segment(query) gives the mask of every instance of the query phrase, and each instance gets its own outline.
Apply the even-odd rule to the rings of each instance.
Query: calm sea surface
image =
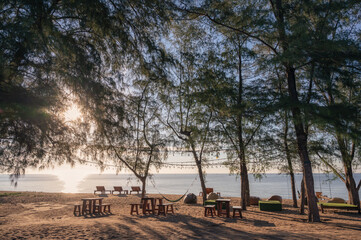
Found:
[[[129,174],[94,174],[88,175],[77,181],[64,182],[54,175],[38,174],[29,174],[19,178],[17,187],[11,184],[8,175],[0,174],[0,191],[28,191],[51,192],[67,192],[92,193],[97,185],[104,186],[108,189],[112,189],[115,186],[123,186],[124,189],[130,189],[130,186],[140,184],[135,177]],[[184,194],[187,190],[198,195],[201,189],[199,181],[195,174],[155,174],[153,180],[147,181],[147,193],[179,194]],[[249,175],[250,183],[251,195],[258,196],[262,198],[266,198],[272,195],[280,195],[284,198],[292,198],[290,187],[290,179],[288,175],[282,174],[267,174],[260,180],[255,179],[251,174]],[[240,196],[240,179],[233,175],[223,174],[206,174],[206,183],[207,187],[213,187],[216,192],[221,192],[222,196],[226,196],[235,197]],[[315,191],[321,191],[330,197],[340,197],[348,199],[347,191],[343,182],[338,179],[331,181],[334,175],[318,174],[314,174],[315,186]],[[299,191],[300,185],[302,174],[296,175],[296,186]],[[358,173],[354,176],[357,183],[361,178],[361,173]],[[156,188],[152,185],[155,183]]]

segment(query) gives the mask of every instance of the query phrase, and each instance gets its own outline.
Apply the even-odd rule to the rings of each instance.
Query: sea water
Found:
[[[130,186],[142,185],[132,174],[91,174],[78,181],[74,181],[72,189],[67,189],[66,184],[55,175],[43,174],[28,174],[17,179],[17,186],[11,183],[8,175],[0,174],[0,191],[26,191],[49,192],[66,192],[93,193],[95,186],[105,186],[105,188],[111,190],[115,186],[121,186],[125,189],[130,189]],[[154,174],[151,180],[147,181],[146,189],[148,193],[177,194],[183,194],[187,192],[198,195],[201,190],[199,179],[196,174]],[[291,199],[292,195],[290,177],[285,174],[265,174],[261,179],[257,179],[250,173],[249,178],[251,195],[266,198],[272,195],[279,195],[287,199]],[[223,196],[236,197],[240,197],[240,178],[234,175],[222,174],[206,174],[206,186],[213,188],[215,192],[220,192]],[[349,199],[345,185],[342,181],[330,174],[320,174],[314,173],[315,191],[321,191],[325,195],[332,197],[339,197]],[[301,174],[295,174],[296,185],[296,189],[300,191]],[[357,173],[353,175],[357,184],[361,178],[361,173]]]

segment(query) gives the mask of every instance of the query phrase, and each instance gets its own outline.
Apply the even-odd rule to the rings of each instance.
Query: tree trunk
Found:
[[[304,214],[305,212],[304,208],[305,204],[305,187],[304,182],[304,178],[303,176],[301,183],[301,203],[300,214]]]
[[[147,176],[143,177],[140,179],[142,183],[142,189],[141,198],[144,198],[145,197],[146,185],[146,181],[147,177],[145,177]]]
[[[193,156],[195,160],[198,171],[198,173],[200,180],[202,190],[203,194],[203,204],[206,200],[207,195],[206,191],[206,187],[204,178],[202,168],[201,160],[198,156],[195,149],[195,148],[191,141],[191,147]]]
[[[242,65],[242,54],[241,49],[242,45],[241,44],[240,39],[238,39],[238,75],[239,81],[238,90],[237,107],[238,105],[237,121],[237,125],[239,149],[240,168],[241,184],[241,205],[243,210],[245,210],[249,204],[250,194],[249,186],[248,173],[245,154],[245,149],[243,137],[243,127],[242,123],[243,117],[242,107],[243,95],[243,88]]]
[[[197,160],[196,163],[197,163],[197,167],[200,180],[202,190],[203,194],[203,203],[205,202],[207,197],[206,188],[205,182],[202,169],[201,162]]]
[[[291,173],[290,171],[291,185],[292,193],[293,203],[293,207],[297,208],[298,207],[297,203],[297,199],[295,186],[295,182],[293,170]]]
[[[309,209],[308,214],[308,220],[315,222],[320,222],[320,218],[317,204],[314,189],[314,183],[313,179],[311,163],[309,158],[307,146],[307,136],[304,129],[304,125],[302,120],[301,111],[299,107],[299,103],[298,94],[296,86],[296,80],[295,71],[290,60],[284,59],[282,62],[285,68],[287,76],[288,91],[289,93],[292,115],[292,120],[294,124],[295,129],[299,155],[303,166],[304,172],[305,186],[308,199],[308,205]],[[274,15],[277,21],[277,26],[279,37],[280,44],[284,53],[289,50],[289,43],[286,31],[285,20],[284,18],[285,12],[282,5],[282,0],[277,0],[275,1],[270,1],[274,11]]]
[[[288,144],[288,137],[287,139],[288,133],[288,114],[286,110],[285,113],[285,120],[284,139],[284,144],[285,150],[288,166],[289,173],[291,181],[292,196],[293,202],[293,207],[297,208],[297,201],[295,185],[294,174],[293,168],[292,161]]]
[[[307,146],[307,136],[304,130],[300,108],[297,106],[299,103],[297,91],[296,87],[295,70],[294,68],[288,66],[286,69],[287,72],[288,90],[291,102],[293,105],[292,110],[292,114],[293,122],[295,127],[298,150],[303,166],[306,192],[308,200],[308,220],[311,222],[320,222],[320,217],[315,194],[314,189],[314,183],[311,164],[309,157]]]
[[[352,162],[354,158],[354,156],[355,146],[353,142],[351,149],[351,152],[348,151],[347,143],[347,139],[343,137],[340,133],[336,133],[336,137],[341,154],[343,165],[344,166],[345,178],[341,180],[343,180],[345,184],[348,191],[350,205],[351,204],[359,206],[360,204],[360,200],[357,187],[353,175],[352,166]]]
[[[240,165],[241,171],[241,205],[243,210],[246,210],[247,206],[249,206],[249,202],[250,196],[249,187],[248,172],[246,164],[243,160]]]
[[[345,167],[345,183],[348,191],[349,197],[349,203],[355,205],[360,206],[360,201],[358,192],[357,187],[355,181],[353,177],[352,167],[350,165],[349,167]]]

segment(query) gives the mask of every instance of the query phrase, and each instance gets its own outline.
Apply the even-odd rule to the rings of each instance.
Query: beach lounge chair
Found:
[[[121,186],[114,186],[114,190],[110,191],[112,192],[110,193],[114,195],[114,192],[119,192],[117,193],[122,194],[123,191],[124,194],[128,194],[128,190],[124,190]]]
[[[106,192],[110,192],[108,193],[111,194],[111,190],[106,190],[104,186],[96,186],[96,190],[94,190],[94,194],[96,194],[96,192],[100,192],[102,194],[106,194]]]
[[[138,195],[141,191],[141,188],[138,186],[132,186],[131,189],[130,194],[132,194],[132,192],[137,192]],[[145,191],[144,192],[145,194]]]
[[[267,201],[279,201],[282,205],[282,197],[278,195],[274,195],[270,197]]]
[[[327,195],[322,195],[322,192],[315,192],[316,194],[317,199],[320,200],[329,200],[331,199],[326,196]]]
[[[206,195],[210,194],[210,193],[214,192],[214,189],[212,188],[206,188]],[[199,196],[203,196],[203,192],[201,192],[200,191]],[[220,192],[215,193],[219,196],[220,196]]]

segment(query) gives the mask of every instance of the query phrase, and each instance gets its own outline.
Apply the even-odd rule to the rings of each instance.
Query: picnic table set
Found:
[[[149,214],[153,214],[153,215],[157,214],[160,215],[162,214],[166,216],[169,213],[175,214],[174,213],[173,203],[163,203],[163,198],[162,198],[145,197],[141,199],[141,203],[131,203],[131,209],[130,213],[132,216],[135,212],[138,216],[139,214],[139,210],[140,206],[142,208],[142,212],[144,215]]]
[[[110,204],[103,203],[103,198],[99,197],[95,197],[97,198],[81,198],[82,204],[75,204],[74,207],[74,214],[78,213],[80,215],[94,214],[111,213],[110,206]]]
[[[228,218],[230,218],[230,205],[231,199],[218,199],[214,200],[209,200],[205,201],[204,210],[204,216],[206,217],[210,215],[213,217],[213,215],[216,215],[220,217],[224,215]],[[232,207],[233,213],[233,218],[237,217],[237,213],[238,213],[238,217],[243,218],[242,215],[242,207],[240,206],[234,206]],[[216,214],[216,210],[217,210],[217,214]]]

